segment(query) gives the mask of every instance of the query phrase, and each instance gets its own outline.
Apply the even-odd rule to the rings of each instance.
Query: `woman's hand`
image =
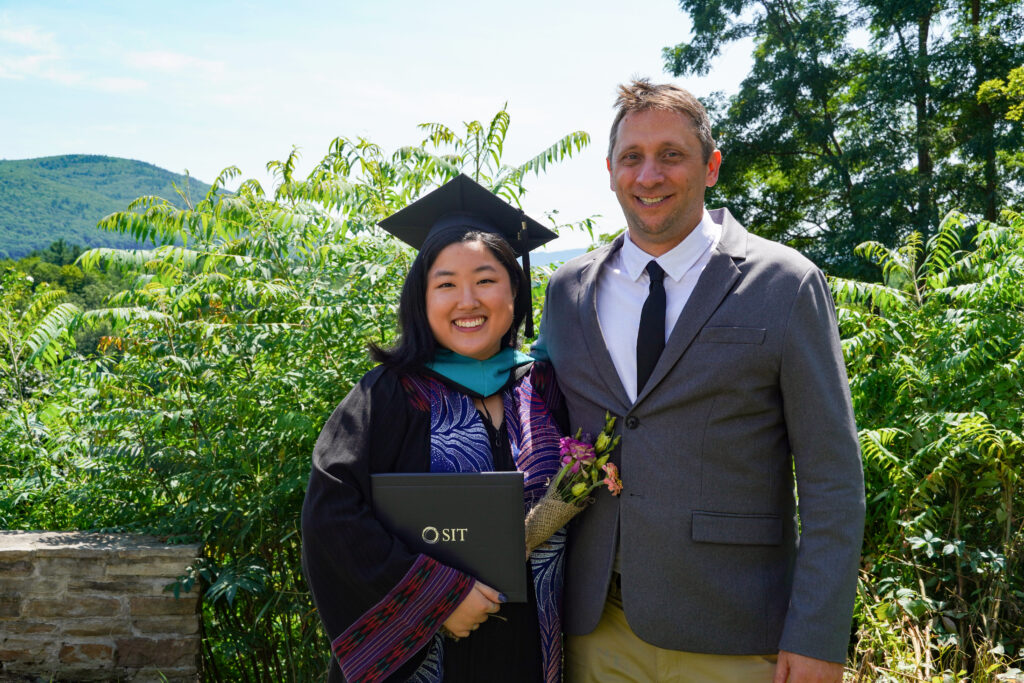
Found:
[[[480,582],[476,581],[471,591],[444,623],[443,627],[456,637],[466,637],[491,615],[497,613],[500,608],[500,604],[506,601],[503,595],[494,589]]]

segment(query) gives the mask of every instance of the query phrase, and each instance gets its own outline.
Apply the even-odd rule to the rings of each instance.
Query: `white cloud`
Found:
[[[93,77],[83,71],[71,70],[62,67],[57,57],[36,55],[31,57],[6,58],[0,55],[0,79],[4,78],[18,80],[35,79],[53,82],[65,86],[116,93],[137,92],[147,88],[148,84],[141,79],[125,77]]]
[[[59,57],[59,51],[53,34],[44,32],[33,26],[14,26],[6,15],[0,15],[0,78],[15,79],[19,80],[35,76],[50,67]]]
[[[41,51],[51,52],[56,50],[56,44],[52,33],[45,33],[33,26],[9,27],[6,19],[0,17],[0,42]]]
[[[34,76],[46,70],[47,65],[56,60],[56,56],[50,55],[10,56],[0,54],[0,78],[21,79]]]
[[[225,73],[225,66],[222,62],[204,59],[185,54],[166,51],[130,52],[126,57],[126,63],[135,68],[148,69],[169,73],[178,73],[186,71],[199,71],[207,75],[220,76]]]
[[[14,26],[6,15],[0,15],[0,79],[49,81],[65,86],[116,93],[135,92],[145,89],[148,83],[137,78],[113,76],[95,76],[87,70],[69,65],[61,45],[53,33],[45,32],[32,25]]]
[[[88,85],[100,90],[107,92],[115,92],[119,93],[128,92],[137,92],[146,89],[148,84],[144,81],[136,78],[116,77],[103,77],[91,81]]]

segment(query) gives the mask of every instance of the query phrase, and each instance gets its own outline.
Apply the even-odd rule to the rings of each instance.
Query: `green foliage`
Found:
[[[32,279],[17,270],[5,270],[0,285],[0,345],[4,352],[0,359],[0,370],[14,389],[17,396],[23,396],[20,379],[30,367],[39,370],[56,365],[67,352],[68,325],[78,312],[77,306],[67,303],[59,303],[65,291],[44,286],[33,293],[31,289]]]
[[[725,158],[718,184],[709,193],[710,201],[723,202],[752,229],[803,250],[831,273],[864,279],[871,271],[853,256],[852,247],[867,240],[893,244],[915,230],[927,238],[936,232],[943,212],[952,206],[994,222],[1002,208],[1012,207],[1024,177],[1018,154],[1024,142],[1024,129],[1004,122],[988,101],[975,97],[982,82],[1005,75],[1024,60],[1024,5],[1008,0],[969,3],[874,0],[679,0],[679,7],[693,19],[692,40],[663,50],[666,67],[674,76],[707,73],[712,60],[728,43],[748,37],[754,40],[753,66],[737,94],[727,99],[717,94],[707,102]]]
[[[26,279],[12,298],[20,302],[19,339],[44,372],[32,377],[37,388],[31,412],[4,409],[0,430],[0,524],[6,528],[133,530],[203,544],[203,556],[177,588],[198,584],[204,588],[204,656],[207,681],[321,681],[329,651],[301,575],[299,517],[314,441],[332,409],[370,366],[366,341],[389,343],[396,331],[395,303],[413,253],[373,229],[380,219],[467,167],[511,197],[522,196],[525,173],[568,156],[586,141],[575,133],[522,166],[505,167],[500,158],[509,118],[503,110],[489,123],[467,122],[465,137],[432,138],[389,155],[367,140],[336,139],[323,159],[305,179],[296,177],[297,152],[267,165],[278,181],[270,194],[255,180],[245,180],[233,196],[218,191],[238,170],[227,168],[199,201],[179,207],[157,197],[143,197],[101,221],[106,229],[159,243],[155,249],[94,248],[76,261],[83,274],[114,273],[125,286],[103,306],[79,314],[78,330],[107,325],[100,357],[56,364],[57,353],[42,350],[68,311],[44,293],[30,294]]]
[[[1018,67],[1010,71],[1005,81],[999,77],[982,83],[978,91],[978,98],[979,102],[1002,104],[1006,106],[1004,117],[1011,121],[1021,121],[1024,116],[1024,67]]]
[[[527,174],[531,172],[538,174],[546,169],[549,164],[556,163],[580,150],[590,142],[589,134],[579,130],[564,137],[526,162],[516,167],[505,166],[501,162],[504,142],[510,121],[507,111],[503,108],[486,127],[477,121],[464,124],[466,134],[460,137],[457,133],[446,126],[437,123],[421,124],[421,128],[430,134],[424,144],[428,143],[441,152],[437,162],[447,165],[448,172],[463,172],[478,182],[492,188],[496,194],[517,205],[526,191],[523,183]]]
[[[53,370],[73,346],[68,327],[79,310],[70,303],[61,303],[63,291],[45,286],[33,291],[31,278],[20,271],[10,269],[0,272],[0,448],[4,449],[0,465],[0,481],[5,484],[4,496],[10,495],[28,505],[32,496],[38,491],[54,491],[60,488],[62,454],[51,448],[52,430],[46,423],[47,412],[54,417],[54,408],[48,403],[50,390],[44,372]],[[0,528],[10,528],[11,521],[0,504]]]
[[[28,255],[29,258],[38,257],[41,261],[59,266],[65,266],[73,264],[83,252],[82,248],[78,245],[68,244],[63,238],[51,243],[45,250],[35,250]]]
[[[124,207],[126,203],[141,195],[158,195],[171,199],[178,208],[207,193],[209,186],[188,177],[170,172],[143,162],[97,155],[65,155],[61,156],[19,160],[0,160],[0,258],[21,258],[58,240],[89,246],[129,247],[144,246],[127,236],[103,231],[95,227],[101,218]],[[38,253],[45,261],[65,266],[69,261],[58,262]]]
[[[63,290],[62,300],[82,310],[90,310],[105,306],[109,297],[124,288],[118,273],[91,270],[86,272],[75,262],[83,252],[80,246],[67,244],[64,240],[58,240],[44,250],[34,251],[28,256],[17,261],[0,261],[0,272],[15,270],[28,276],[28,292],[35,292],[45,288]],[[87,357],[95,354],[101,338],[110,331],[104,326],[87,329],[79,326],[73,331],[77,352]]]
[[[870,680],[925,680],[944,675],[984,682],[1024,657],[1024,495],[1020,479],[1024,442],[1024,372],[1024,218],[1013,213],[1007,226],[982,224],[968,252],[965,216],[950,213],[927,244],[914,232],[892,250],[874,242],[860,245],[857,253],[882,269],[883,284],[834,279],[833,284],[861,439],[868,499],[868,515],[858,610],[860,626],[856,656],[860,671]]]
[[[1007,120],[1020,124],[1024,119],[1024,67],[1017,67],[1009,72],[1005,80],[998,78],[983,82],[978,90],[977,97],[980,106],[990,107],[994,112]],[[1019,148],[1015,150],[1005,150],[1001,152],[1000,157],[1002,163],[1009,167],[1024,169],[1024,150]]]

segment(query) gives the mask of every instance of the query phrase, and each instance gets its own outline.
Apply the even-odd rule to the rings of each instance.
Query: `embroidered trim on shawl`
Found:
[[[553,414],[563,409],[565,403],[557,382],[552,366],[548,362],[536,361],[532,367],[528,377],[534,394],[539,396],[547,407],[549,413]]]
[[[416,561],[400,582],[379,602],[354,623],[332,643],[332,648],[346,680],[352,683],[371,683],[385,678],[431,640],[440,626],[461,602],[472,588],[472,578],[423,555],[419,555]]]
[[[557,395],[554,385],[554,378],[549,371],[538,378],[538,371],[544,372],[543,364],[534,364],[533,371],[514,388],[514,400],[506,400],[506,419],[518,469],[525,473],[524,504],[527,510],[545,493],[548,484],[556,475],[560,465],[558,445],[560,434],[548,409],[549,395]],[[546,544],[531,554],[530,563],[537,604],[545,682],[556,683],[561,680],[562,649],[561,618],[566,532],[564,528],[554,534]],[[546,384],[540,392],[535,380]]]
[[[401,375],[399,380],[408,397],[410,404],[414,409],[424,412],[430,411],[430,406],[429,395],[423,383],[425,379],[418,380],[410,375]]]

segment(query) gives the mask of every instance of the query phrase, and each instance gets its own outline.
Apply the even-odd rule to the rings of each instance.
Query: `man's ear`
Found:
[[[716,149],[713,152],[707,164],[706,187],[711,187],[716,184],[719,176],[719,172],[722,160],[722,156],[720,150]]]
[[[609,175],[609,186],[612,191],[615,190],[613,177],[612,176],[612,166],[610,157],[606,157],[606,165]]]

